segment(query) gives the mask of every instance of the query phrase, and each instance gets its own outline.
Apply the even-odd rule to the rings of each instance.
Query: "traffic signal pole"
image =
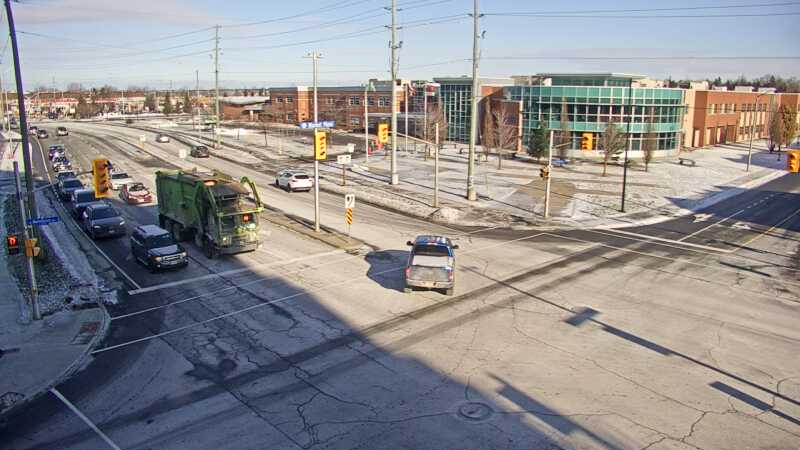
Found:
[[[546,182],[544,205],[544,218],[548,220],[550,213],[550,204],[551,184],[552,162],[552,154],[553,144],[554,130],[550,130],[550,136],[548,144],[548,152],[547,161],[548,159]]]
[[[28,254],[27,247],[27,242],[31,237],[28,232],[27,224],[27,220],[19,175],[19,170],[17,161],[13,161],[13,165],[16,193],[20,215],[20,222],[26,249],[27,271],[28,276],[31,302],[32,314],[34,320],[41,320],[41,314],[38,303],[38,287],[35,274],[35,268],[32,254]]]
[[[320,217],[319,194],[319,161],[317,157],[317,152],[315,147],[314,170],[314,204],[315,226],[315,232],[320,233]],[[313,107],[314,119],[315,125],[318,121],[318,104],[317,71],[317,62],[321,55],[317,52],[312,52],[305,57],[312,59],[313,75]],[[317,145],[315,138],[315,145]]]

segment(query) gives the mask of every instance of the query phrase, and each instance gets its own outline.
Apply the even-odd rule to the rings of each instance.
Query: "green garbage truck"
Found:
[[[221,172],[205,173],[178,170],[178,171],[156,171],[156,183],[160,226],[170,232],[177,241],[193,240],[210,260],[224,254],[230,254],[257,250],[260,244],[259,233],[259,213],[264,210],[255,184],[245,177],[238,182]]]

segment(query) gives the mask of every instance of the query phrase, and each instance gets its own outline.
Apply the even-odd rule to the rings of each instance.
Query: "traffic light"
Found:
[[[794,150],[787,152],[787,171],[794,173],[800,173],[800,150]]]
[[[314,133],[314,138],[315,160],[327,160],[327,134],[325,130],[316,129]]]
[[[540,177],[543,178],[547,178],[549,175],[549,168],[547,167],[544,167],[540,168]]]
[[[379,125],[378,123],[378,142],[381,144],[387,144],[389,141],[389,128],[388,124],[384,123],[380,123]]]
[[[583,150],[592,150],[593,148],[593,133],[582,133],[581,148]]]
[[[98,158],[93,160],[92,164],[93,180],[93,184],[96,198],[105,198],[111,196],[111,187],[109,170],[110,168],[110,163],[108,159],[104,158]]]
[[[26,256],[31,257],[38,256],[41,250],[36,244],[38,243],[38,238],[30,238],[25,241],[25,250]]]
[[[16,255],[20,253],[19,244],[19,240],[18,235],[14,234],[9,234],[6,238],[7,255]]]

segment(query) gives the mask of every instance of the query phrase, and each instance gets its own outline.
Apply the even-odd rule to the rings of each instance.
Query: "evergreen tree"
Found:
[[[193,107],[192,102],[190,98],[188,90],[186,90],[184,95],[183,104],[183,112],[191,114],[193,110]]]
[[[164,105],[163,112],[165,115],[169,115],[173,113],[174,111],[172,103],[171,92],[167,91],[164,101]]]
[[[548,130],[545,126],[544,120],[539,120],[539,126],[533,130],[530,136],[527,150],[530,155],[536,157],[538,161],[547,151],[550,144],[549,139]]]

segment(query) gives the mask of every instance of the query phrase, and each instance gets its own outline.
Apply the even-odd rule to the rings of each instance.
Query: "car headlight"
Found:
[[[126,221],[125,223],[125,220],[121,220],[119,224],[120,226],[125,225]]]
[[[157,262],[161,262],[162,258],[163,257],[157,256],[153,258],[155,259],[154,260]]]
[[[93,225],[92,228],[97,229],[101,228],[101,226],[97,225]]]
[[[187,258],[187,254],[186,252],[183,252],[179,253],[180,256],[185,258],[186,256]]]

